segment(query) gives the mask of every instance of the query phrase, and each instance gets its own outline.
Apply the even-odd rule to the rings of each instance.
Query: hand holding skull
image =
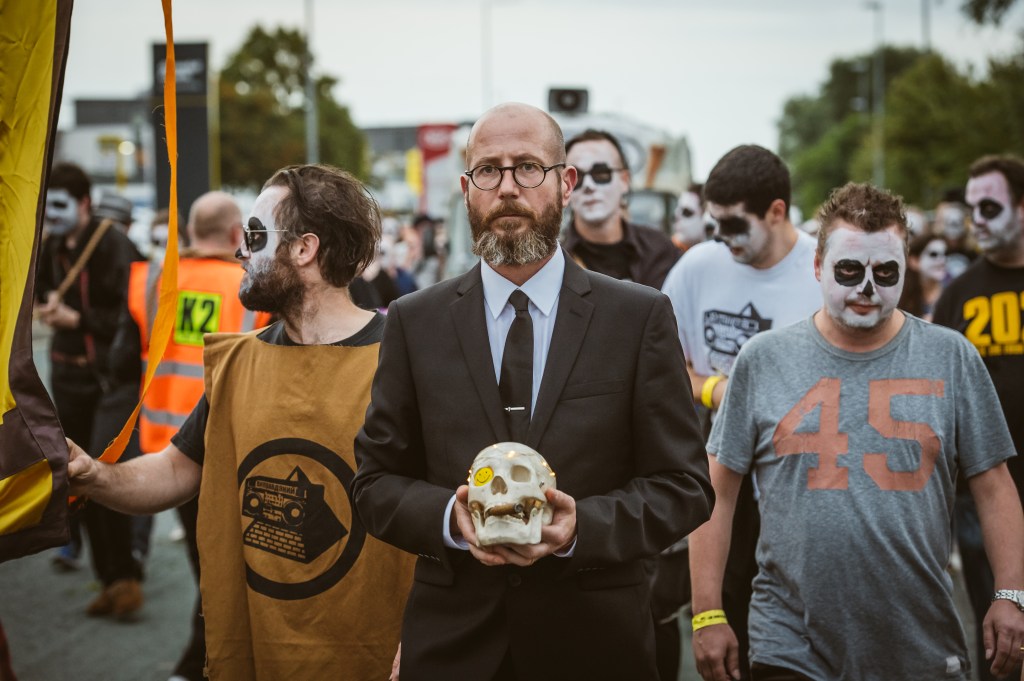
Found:
[[[544,557],[570,546],[576,535],[575,500],[556,489],[556,476],[539,453],[520,443],[498,443],[482,451],[473,462],[467,485],[461,486],[456,493],[455,520],[458,530],[470,545],[471,554],[486,565],[512,565],[527,566]]]

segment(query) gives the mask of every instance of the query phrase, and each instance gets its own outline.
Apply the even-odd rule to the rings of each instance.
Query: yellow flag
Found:
[[[67,543],[66,472],[68,451],[55,412],[33,364],[31,324],[36,259],[43,218],[43,189],[50,166],[68,44],[72,1],[68,0],[5,0],[0,28],[0,64],[4,64],[0,81],[0,196],[0,428],[0,562]]]

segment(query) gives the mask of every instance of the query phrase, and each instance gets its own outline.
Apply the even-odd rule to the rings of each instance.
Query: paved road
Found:
[[[183,543],[169,540],[168,533],[175,522],[173,511],[157,515],[144,585],[146,601],[136,620],[128,624],[105,618],[89,618],[84,613],[85,607],[100,591],[87,562],[76,572],[58,573],[51,564],[52,551],[0,564],[0,617],[9,640],[15,673],[20,681],[166,681],[188,639],[192,605],[196,594]]]

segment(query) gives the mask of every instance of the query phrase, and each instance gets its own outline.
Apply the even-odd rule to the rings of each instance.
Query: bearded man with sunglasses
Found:
[[[197,530],[209,679],[294,678],[382,679],[390,669],[412,568],[411,557],[366,535],[348,493],[355,466],[352,442],[365,413],[384,320],[378,313],[361,310],[352,302],[347,286],[374,257],[380,236],[379,208],[355,177],[330,166],[308,165],[282,168],[265,185],[243,227],[243,244],[236,254],[244,270],[238,297],[247,309],[276,314],[281,319],[260,332],[205,335],[203,355],[204,395],[163,450],[115,467],[94,461],[73,444],[68,472],[72,491],[129,513],[150,513],[176,506],[199,494]],[[216,295],[192,301],[199,321],[219,307]]]
[[[402,630],[401,680],[657,680],[651,612],[644,563],[706,520],[712,501],[707,495],[706,458],[692,404],[676,398],[690,390],[668,298],[651,288],[582,270],[558,246],[559,219],[577,181],[577,168],[567,164],[561,130],[547,113],[523,104],[502,104],[486,112],[471,129],[462,186],[480,264],[467,273],[394,301],[390,308],[370,407],[355,446],[360,465],[352,488],[358,509],[370,532],[419,557]],[[502,441],[519,441],[541,453],[557,475],[557,490],[546,490],[553,515],[538,544],[478,546],[468,506],[467,471],[480,450]]]
[[[977,506],[998,589],[985,618],[986,664],[997,677],[1009,673],[1024,655],[1024,614],[1019,603],[1024,587],[1024,515],[1005,462],[1016,454],[1004,418],[992,408],[997,395],[976,350],[959,334],[896,310],[906,272],[907,224],[901,199],[869,185],[849,184],[835,191],[818,213],[820,228],[813,269],[820,283],[820,310],[798,323],[755,336],[740,351],[708,443],[717,502],[711,521],[691,535],[694,618],[693,646],[698,669],[705,681],[739,679],[739,646],[722,607],[722,586],[737,495],[745,473],[756,471],[762,525],[749,621],[751,674],[754,681],[860,681],[868,679],[971,679],[971,666],[947,568],[952,540],[953,501],[958,470],[966,477]]]
[[[612,134],[605,131],[589,129],[566,142],[567,162],[578,170],[578,179],[569,200],[572,218],[564,237],[564,248],[580,266],[625,281],[632,281],[660,289],[668,272],[681,255],[668,236],[651,227],[630,223],[626,218],[626,206],[630,185],[630,171],[620,143]]]
[[[943,291],[936,305],[933,321],[963,333],[979,351],[992,379],[1017,452],[1024,452],[1024,326],[1021,321],[1024,304],[1024,160],[1013,156],[982,156],[969,169],[966,196],[974,237],[982,251],[982,257],[977,259]],[[957,528],[965,581],[977,621],[980,622],[995,587],[992,575],[977,528],[977,513],[969,496],[957,495]],[[1024,501],[1024,462],[1019,455],[1007,463],[1020,497]],[[980,630],[977,638],[984,643]]]

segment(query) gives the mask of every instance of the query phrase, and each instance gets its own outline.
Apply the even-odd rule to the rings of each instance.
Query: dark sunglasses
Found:
[[[623,170],[620,168],[613,168],[605,164],[601,163],[593,166],[589,171],[585,171],[577,169],[578,175],[578,179],[574,189],[578,189],[582,187],[584,179],[589,175],[594,184],[598,185],[602,185],[610,183],[613,177],[614,173]]]
[[[267,232],[286,232],[289,230],[277,229],[267,229],[257,217],[251,217],[247,225],[243,225],[243,239],[246,249],[251,253],[255,253],[261,251],[267,246],[268,241]]]
[[[689,207],[685,207],[679,210],[682,217],[686,218],[690,218],[696,215],[696,211]]]

